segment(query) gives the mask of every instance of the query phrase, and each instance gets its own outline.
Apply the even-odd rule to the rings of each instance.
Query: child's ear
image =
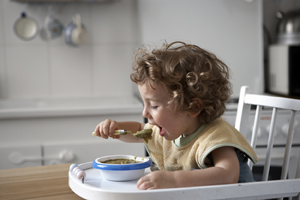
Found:
[[[203,106],[203,104],[200,98],[192,98],[191,101],[190,105],[191,109],[190,108],[189,114],[191,117],[195,117],[199,115],[202,110]]]

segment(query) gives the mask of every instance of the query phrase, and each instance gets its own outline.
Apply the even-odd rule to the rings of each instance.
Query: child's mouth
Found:
[[[163,137],[165,134],[165,130],[161,127],[159,127],[160,132],[158,133]]]

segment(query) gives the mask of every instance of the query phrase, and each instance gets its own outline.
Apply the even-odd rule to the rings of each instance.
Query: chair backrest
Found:
[[[249,127],[249,117],[250,113],[251,105],[256,105],[256,110],[255,114],[251,140],[251,145],[255,151],[256,146],[256,142],[259,125],[261,111],[263,107],[269,107],[273,108],[271,120],[269,136],[268,140],[266,156],[263,174],[262,181],[267,181],[269,173],[271,157],[274,141],[275,132],[276,118],[278,110],[291,110],[291,117],[289,125],[288,134],[286,144],[284,157],[284,161],[282,167],[281,179],[283,180],[286,179],[288,171],[290,154],[291,150],[294,133],[294,124],[296,112],[300,111],[300,100],[279,97],[273,96],[259,95],[249,94],[249,87],[243,86],[241,89],[240,94],[235,125],[235,128],[241,132],[241,133],[246,134]],[[252,162],[247,162],[252,170]],[[298,171],[300,166],[298,165]]]

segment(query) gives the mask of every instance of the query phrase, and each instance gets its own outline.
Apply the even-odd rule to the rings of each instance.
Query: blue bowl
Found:
[[[111,155],[113,156],[108,156],[100,157],[94,160],[92,167],[100,171],[102,176],[106,179],[112,181],[128,181],[137,179],[143,176],[144,174],[145,169],[152,166],[152,162],[150,158],[146,157],[140,157],[128,155]],[[102,163],[101,161],[111,160],[109,159],[132,159],[140,162],[141,163],[127,164],[112,164]]]

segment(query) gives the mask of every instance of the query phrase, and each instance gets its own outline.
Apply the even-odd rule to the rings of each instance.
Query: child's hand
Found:
[[[101,138],[108,139],[110,137],[112,137],[116,139],[120,138],[120,135],[115,136],[114,133],[115,130],[118,129],[118,123],[116,121],[108,119],[105,119],[107,120],[101,122],[96,126],[95,131],[94,130],[96,136],[103,137]]]
[[[176,183],[174,175],[174,172],[170,171],[155,171],[139,179],[137,183],[137,188],[140,190],[163,189],[161,188],[174,188],[176,187]]]

